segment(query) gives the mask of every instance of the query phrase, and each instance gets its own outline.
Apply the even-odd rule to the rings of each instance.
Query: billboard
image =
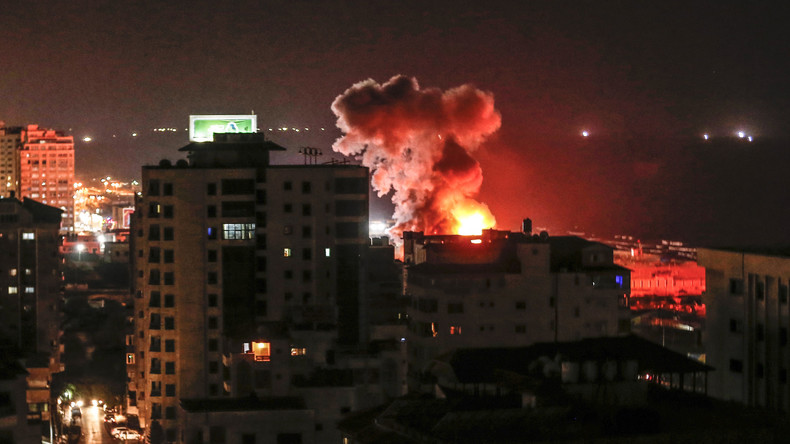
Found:
[[[190,115],[189,128],[189,140],[193,142],[206,142],[213,141],[213,133],[252,133],[257,131],[257,116],[253,115]]]

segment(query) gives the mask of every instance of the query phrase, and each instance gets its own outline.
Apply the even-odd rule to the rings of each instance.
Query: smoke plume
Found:
[[[458,232],[461,218],[467,214],[482,213],[493,227],[494,219],[486,205],[474,200],[482,183],[482,170],[472,154],[485,139],[499,128],[502,118],[494,106],[493,95],[469,85],[463,85],[443,92],[437,88],[420,89],[416,79],[398,74],[382,85],[371,79],[355,84],[335,99],[331,108],[338,118],[337,125],[345,134],[334,143],[333,148],[336,152],[361,158],[362,163],[372,170],[372,185],[380,197],[392,191],[392,201],[395,205],[394,217],[396,224],[390,231],[391,237],[399,244],[403,231],[423,231],[427,234],[448,234]]]

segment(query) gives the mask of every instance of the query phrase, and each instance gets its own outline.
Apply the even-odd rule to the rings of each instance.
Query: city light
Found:
[[[588,131],[584,130],[585,131],[582,131],[581,135],[584,137],[588,137],[590,133]]]
[[[704,140],[708,140],[709,139],[709,135],[707,133],[703,135]]]
[[[737,135],[738,135],[739,138],[743,138],[745,137],[745,133],[742,131],[738,131]]]
[[[85,142],[88,142],[92,141],[92,138],[88,136],[84,136],[82,140]]]

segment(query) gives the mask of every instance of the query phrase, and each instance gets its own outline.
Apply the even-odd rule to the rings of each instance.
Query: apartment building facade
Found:
[[[360,304],[368,219],[368,169],[352,165],[270,165],[269,153],[285,149],[255,134],[215,134],[213,142],[192,143],[181,149],[189,159],[142,168],[143,197],[138,200],[133,220],[131,251],[134,272],[135,314],[134,352],[126,355],[130,378],[130,407],[137,410],[142,424],[148,428],[156,421],[169,443],[189,441],[214,433],[236,433],[224,424],[210,424],[185,419],[192,416],[194,405],[231,407],[233,400],[253,395],[263,400],[270,397],[306,396],[290,383],[295,378],[306,379],[315,368],[333,364],[335,346],[354,346],[363,336]],[[303,433],[300,429],[278,431],[288,437]],[[247,416],[265,408],[240,409]],[[321,442],[322,432],[308,439]]]

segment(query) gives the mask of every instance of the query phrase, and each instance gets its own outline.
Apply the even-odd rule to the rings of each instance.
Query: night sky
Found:
[[[568,228],[603,235],[626,233],[649,238],[670,238],[708,245],[790,244],[790,99],[790,31],[788,10],[780,2],[594,1],[290,1],[182,2],[97,0],[43,1],[29,2],[4,1],[0,22],[0,48],[3,64],[0,86],[0,119],[10,125],[35,123],[94,138],[90,143],[77,142],[77,174],[83,178],[104,174],[139,177],[140,165],[178,156],[189,114],[256,113],[261,128],[310,127],[310,132],[269,133],[274,141],[295,150],[304,145],[322,148],[328,161],[333,141],[340,136],[330,104],[354,83],[370,78],[383,83],[398,73],[415,77],[421,86],[445,90],[469,83],[492,94],[503,121],[500,128],[476,153],[485,175],[479,200],[488,203],[502,229],[516,229],[525,216],[559,234]],[[386,205],[374,201],[373,216],[386,217]],[[756,138],[752,144],[734,137],[738,129]],[[156,127],[177,127],[178,134],[151,133]]]

